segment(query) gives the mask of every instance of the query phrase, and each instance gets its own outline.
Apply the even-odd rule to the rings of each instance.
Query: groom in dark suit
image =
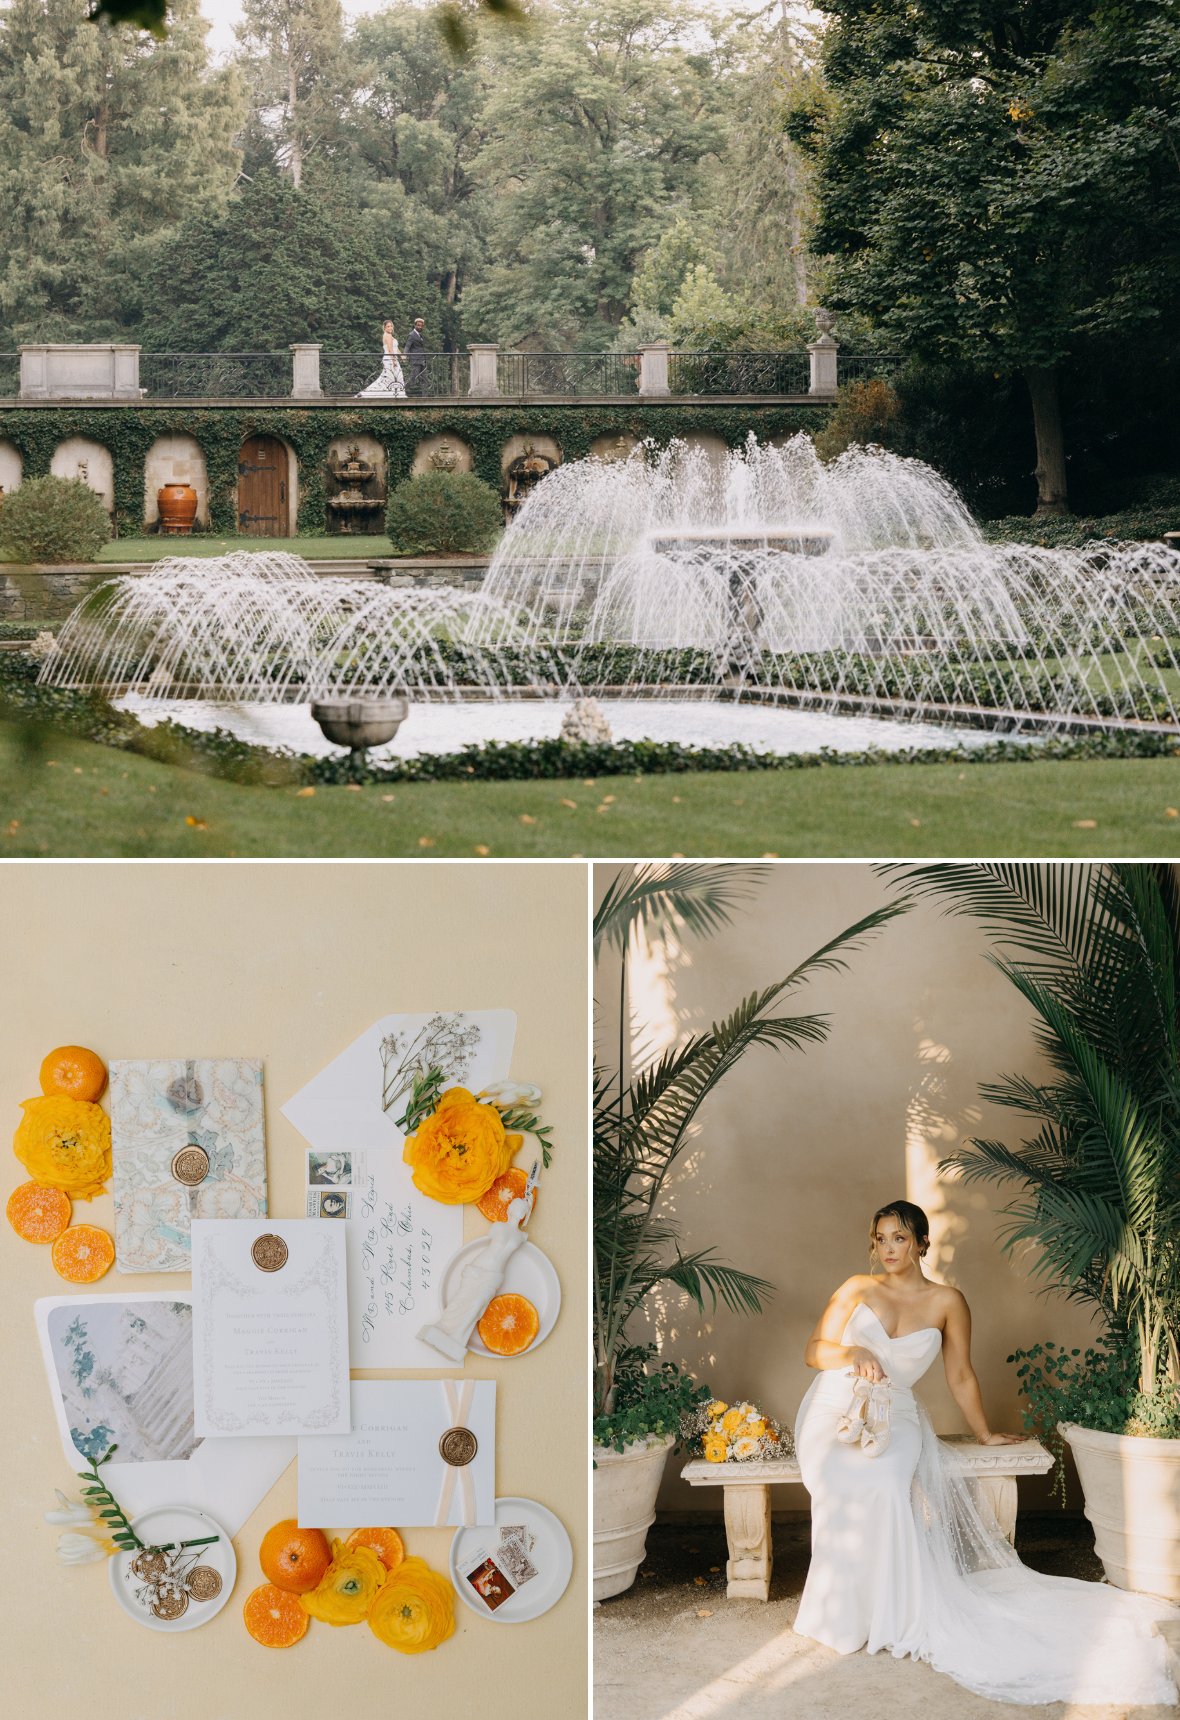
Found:
[[[407,386],[409,394],[426,395],[427,351],[424,335],[424,319],[420,317],[415,320],[412,328],[407,337],[404,350],[408,363],[408,381]]]

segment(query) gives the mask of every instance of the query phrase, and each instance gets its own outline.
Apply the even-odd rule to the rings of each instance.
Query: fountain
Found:
[[[172,559],[145,575],[120,576],[75,610],[40,673],[47,683],[100,687],[143,714],[225,724],[253,737],[309,744],[278,712],[311,704],[329,740],[346,745],[378,745],[376,720],[397,734],[407,700],[413,714],[403,751],[556,734],[570,697],[594,700],[592,731],[719,744],[736,739],[782,751],[955,743],[997,732],[1033,733],[1116,727],[1180,734],[1180,553],[1161,545],[1093,545],[1079,551],[987,544],[957,494],[930,467],[874,449],[852,449],[825,467],[804,435],[777,447],[754,441],[720,461],[697,447],[637,448],[626,459],[559,464],[530,492],[504,535],[480,591],[398,589],[361,579],[316,576],[298,557],[274,554]]]

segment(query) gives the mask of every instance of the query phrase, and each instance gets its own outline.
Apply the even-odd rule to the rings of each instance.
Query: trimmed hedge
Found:
[[[492,548],[503,526],[503,514],[497,491],[472,473],[437,471],[416,475],[397,485],[390,494],[385,525],[396,554],[479,553]]]
[[[1162,540],[1165,532],[1180,530],[1180,507],[1147,507],[1094,517],[1064,516],[1014,516],[981,522],[981,531],[986,541],[1024,543],[1049,548],[1080,548],[1091,542],[1146,541]]]
[[[100,498],[83,481],[47,474],[26,480],[0,503],[0,550],[23,563],[90,562],[111,535],[110,520]]]

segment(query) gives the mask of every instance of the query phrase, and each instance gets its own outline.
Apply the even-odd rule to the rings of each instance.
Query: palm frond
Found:
[[[593,918],[593,946],[596,959],[605,940],[616,949],[624,950],[633,928],[641,923],[651,932],[678,918],[693,935],[708,936],[730,923],[735,910],[752,896],[769,871],[769,866],[722,864],[657,862],[626,868],[611,881]]]

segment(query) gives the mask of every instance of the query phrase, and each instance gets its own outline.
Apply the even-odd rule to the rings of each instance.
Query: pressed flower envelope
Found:
[[[262,1063],[258,1060],[238,1058],[111,1060],[109,1102],[111,1117],[116,1253],[120,1272],[189,1271],[191,1262],[190,1229],[192,1219],[255,1218],[267,1213]]]
[[[439,1354],[416,1336],[440,1312],[439,1291],[444,1270],[463,1244],[463,1206],[444,1204],[419,1192],[402,1157],[406,1133],[400,1125],[415,1077],[436,1066],[443,1070],[443,1087],[462,1086],[476,1093],[509,1075],[515,1032],[516,1014],[506,1010],[387,1016],[376,1022],[281,1107],[283,1113],[308,1141],[318,1161],[347,1166],[348,1181],[326,1191],[311,1181],[313,1160],[308,1159],[307,1211],[346,1230],[351,1366],[365,1368],[434,1368]]]
[[[297,1443],[291,1437],[212,1439],[199,1438],[194,1428],[192,1313],[189,1293],[136,1292],[43,1298],[35,1303],[35,1317],[65,1460],[72,1476],[116,1443],[119,1450],[102,1474],[129,1517],[162,1505],[185,1504],[210,1514],[231,1534],[237,1533],[295,1456]]]

